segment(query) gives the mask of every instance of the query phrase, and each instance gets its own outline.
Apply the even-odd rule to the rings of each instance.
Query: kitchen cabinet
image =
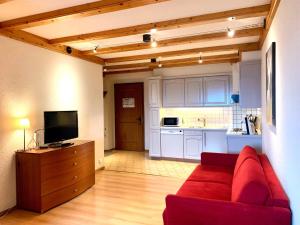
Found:
[[[163,106],[166,107],[183,107],[185,102],[184,95],[184,79],[166,79],[168,80],[163,80]]]
[[[183,142],[184,142],[183,137],[183,130],[179,129],[162,129],[161,132],[161,152],[163,157],[172,158],[177,158],[182,159],[183,157],[183,151],[184,147]]]
[[[152,107],[160,107],[161,105],[161,80],[159,79],[151,79],[147,82],[149,82],[148,86],[149,100],[149,106]]]
[[[160,108],[150,108],[149,113],[150,120],[149,118],[150,124],[150,129],[160,129],[161,124],[160,117]]]
[[[227,142],[226,131],[224,130],[220,131],[203,131],[203,152],[212,152],[223,153],[227,153]]]
[[[240,106],[243,108],[260,108],[261,106],[261,63],[260,59],[255,61],[250,61],[242,62],[240,65]]]
[[[244,146],[248,145],[254,148],[259,152],[263,151],[262,150],[262,139],[261,135],[228,135],[227,137],[228,149],[228,153],[239,153],[244,147]]]
[[[202,106],[203,104],[203,78],[188,78],[186,79],[185,80],[185,106],[189,107]]]
[[[184,158],[187,159],[194,159],[199,160],[200,158],[203,147],[202,148],[203,144],[202,131],[186,131],[185,129],[184,134]]]
[[[229,103],[229,76],[214,76],[210,77],[206,77],[203,79],[204,95],[204,105],[207,106],[213,106],[228,105]]]
[[[151,129],[150,132],[150,144],[149,153],[150,157],[161,157],[161,138],[160,129]]]

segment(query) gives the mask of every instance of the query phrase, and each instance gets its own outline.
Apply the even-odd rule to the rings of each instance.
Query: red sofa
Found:
[[[257,154],[254,148],[247,146],[238,154],[201,153],[201,162],[178,191],[176,195],[168,195],[166,198],[166,208],[163,214],[164,224],[167,225],[291,225],[291,213],[289,205],[289,201],[266,156]]]

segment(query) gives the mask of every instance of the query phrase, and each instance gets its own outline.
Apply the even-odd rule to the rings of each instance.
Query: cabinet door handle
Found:
[[[77,152],[75,149],[74,154],[74,155],[78,153]]]
[[[75,175],[73,178],[74,180],[78,179],[78,176]]]

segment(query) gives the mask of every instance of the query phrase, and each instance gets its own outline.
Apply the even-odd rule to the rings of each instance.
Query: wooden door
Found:
[[[115,84],[115,131],[116,145],[116,149],[123,150],[144,151],[144,104],[143,83],[131,83],[129,84]]]

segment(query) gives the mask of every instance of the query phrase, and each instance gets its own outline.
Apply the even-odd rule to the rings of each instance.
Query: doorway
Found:
[[[124,84],[114,84],[115,100],[115,133],[116,149],[120,150],[139,151],[145,151],[144,144],[144,83],[126,83]]]

